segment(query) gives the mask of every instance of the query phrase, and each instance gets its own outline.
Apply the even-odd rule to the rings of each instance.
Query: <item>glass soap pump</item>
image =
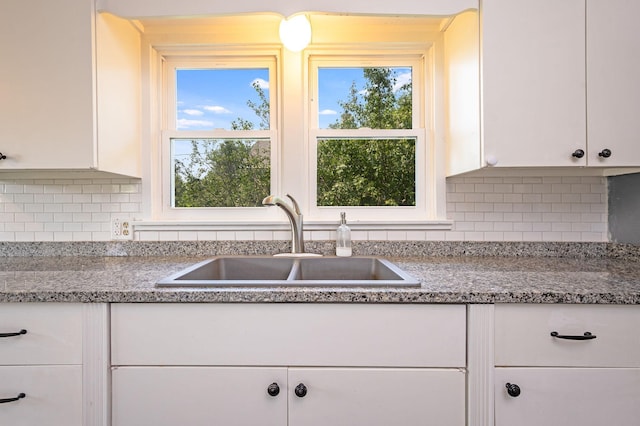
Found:
[[[351,237],[351,233],[350,229],[346,224],[346,213],[341,211],[341,225],[337,228],[336,245],[336,256],[346,257],[352,255]]]

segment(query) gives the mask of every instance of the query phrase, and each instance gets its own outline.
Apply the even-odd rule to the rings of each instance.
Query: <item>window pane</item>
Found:
[[[270,139],[196,139],[182,138],[180,139],[171,139],[172,165],[174,172],[173,187],[174,207],[260,207],[262,199],[270,193]]]
[[[211,130],[215,129],[238,130],[269,130],[269,69],[256,68],[254,69],[180,69],[176,71],[177,93],[176,130]]]
[[[342,139],[319,138],[318,142],[317,189],[317,206],[415,206],[415,156],[416,138],[393,139],[368,139],[362,138]]]
[[[318,71],[318,118],[319,128],[350,129],[366,128],[379,129],[412,129],[412,67],[346,68],[320,67]]]

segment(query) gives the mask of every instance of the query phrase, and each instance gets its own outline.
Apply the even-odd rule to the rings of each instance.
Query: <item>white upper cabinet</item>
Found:
[[[640,59],[637,54],[639,50],[640,38],[637,28],[637,18],[640,14],[640,2],[633,0],[587,0],[587,96],[588,164],[613,167],[620,166],[640,166],[640,122],[638,115],[640,108]],[[601,156],[607,154],[606,149],[612,154],[608,158]]]
[[[453,25],[448,29],[447,57],[453,58],[452,65],[444,68],[449,87],[446,91],[449,104],[447,132],[448,160],[448,176],[489,167],[591,167],[599,173],[612,174],[617,172],[616,167],[640,167],[640,121],[636,118],[640,107],[640,60],[635,54],[639,40],[634,21],[640,10],[640,2],[629,0],[539,0],[483,0],[480,11],[478,38],[468,31],[475,22],[460,28]],[[469,85],[470,71],[463,79],[459,73],[459,64],[470,64],[479,59],[480,101],[469,89],[465,104],[454,88]],[[480,119],[479,136],[470,131],[476,122],[473,109],[477,104]],[[480,45],[479,55],[473,51],[474,42]]]
[[[0,170],[32,170],[36,169],[81,170],[98,170],[133,176],[139,176],[139,60],[139,37],[132,25],[113,27],[115,17],[111,22],[96,18],[93,0],[37,0],[26,2],[19,0],[3,0],[0,4],[0,53],[2,60],[0,71],[0,151],[6,158],[0,160]],[[101,111],[100,106],[117,104],[118,112]],[[100,81],[100,68],[105,70],[106,84]]]
[[[586,165],[586,156],[578,158],[571,155],[578,149],[586,151],[585,32],[585,0],[484,0],[481,9],[482,133],[483,149],[480,166],[493,165],[498,167],[561,166]]]

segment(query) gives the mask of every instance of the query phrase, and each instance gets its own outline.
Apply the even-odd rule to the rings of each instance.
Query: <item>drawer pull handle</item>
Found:
[[[512,397],[517,397],[521,394],[521,390],[519,386],[516,384],[506,383],[506,387],[508,395]]]
[[[297,385],[294,391],[294,392],[296,396],[301,398],[307,395],[307,387],[302,383],[301,383]]]
[[[0,333],[0,338],[8,337],[12,337],[22,335],[27,334],[27,330],[23,329],[18,332],[10,333]]]
[[[26,397],[26,394],[24,393],[20,393],[17,397],[13,398],[0,399],[0,403],[8,403],[20,400],[21,399]]]
[[[274,382],[275,383],[270,384],[267,389],[267,393],[271,396],[274,397],[278,395],[280,391],[279,385],[278,384]]]
[[[590,333],[591,332],[586,332],[582,335],[561,335],[556,331],[554,331],[550,333],[551,336],[556,338],[570,340],[591,340],[596,338],[597,336]]]

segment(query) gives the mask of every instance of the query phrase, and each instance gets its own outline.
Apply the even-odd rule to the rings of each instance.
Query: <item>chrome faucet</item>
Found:
[[[287,216],[291,224],[292,242],[291,253],[305,253],[303,234],[303,215],[301,214],[299,206],[295,199],[291,195],[287,194],[285,195],[291,200],[293,207],[288,204],[282,199],[274,195],[270,195],[264,198],[262,202],[263,206],[277,206],[283,209]]]

